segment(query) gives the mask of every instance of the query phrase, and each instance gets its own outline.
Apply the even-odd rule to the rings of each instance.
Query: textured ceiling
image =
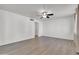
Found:
[[[77,6],[76,4],[0,4],[0,9],[6,10],[12,12],[20,14],[28,17],[35,18],[39,18],[39,16],[38,16],[41,9],[42,11],[45,7],[46,10],[49,10],[53,12],[54,14],[53,18],[54,17],[62,17],[72,15],[75,13],[75,10]]]

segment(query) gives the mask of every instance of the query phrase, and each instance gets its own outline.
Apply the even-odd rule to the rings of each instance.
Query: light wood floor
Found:
[[[45,37],[43,36],[37,39],[31,39],[19,42],[6,45],[0,47],[0,54],[3,55],[75,55],[76,54],[75,51],[75,46],[73,41],[71,40],[67,40],[55,38]]]

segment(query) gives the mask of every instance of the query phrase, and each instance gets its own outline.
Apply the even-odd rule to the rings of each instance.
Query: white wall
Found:
[[[2,10],[0,10],[0,45],[8,44],[11,43],[23,40],[30,39],[30,38],[34,38],[35,32],[35,25],[33,21],[30,21],[28,17],[23,16],[10,12]],[[54,19],[51,20],[53,21],[45,21],[42,23],[43,22],[38,22],[39,24],[39,34],[38,32],[39,36],[45,36],[54,37],[68,39],[73,39],[74,24],[74,20],[73,16],[69,16],[71,17],[65,17],[57,19],[52,20]]]
[[[34,26],[37,26],[38,30],[37,28],[36,33],[39,37],[43,35],[43,22],[38,19],[36,19],[32,22],[36,23],[35,22],[38,24]],[[37,31],[38,31],[38,32],[37,33]]]
[[[75,18],[74,30],[74,34],[78,35],[77,34],[77,14],[75,14],[74,18],[75,16],[74,20]]]
[[[57,38],[68,39],[72,39],[73,40],[74,35],[73,37],[74,29],[74,17],[73,16],[69,16],[67,17],[60,18],[56,19],[52,19],[51,21],[44,21],[43,24],[43,36],[56,37]]]
[[[34,22],[28,20],[30,19],[27,17],[16,14],[6,11],[0,10],[0,45],[2,45],[15,42],[17,41],[26,40],[27,39],[34,38],[34,32],[35,34],[34,29]]]
[[[4,17],[4,13],[0,11],[0,45],[3,44],[4,40],[5,36],[4,38],[5,32],[5,27],[4,29],[5,25]]]
[[[43,34],[43,23],[41,22],[39,22],[39,27],[38,32],[39,30],[38,35],[38,36],[42,36]]]

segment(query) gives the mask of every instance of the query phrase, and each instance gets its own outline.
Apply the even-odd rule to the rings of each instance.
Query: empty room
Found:
[[[79,38],[78,40],[79,33],[78,35],[79,31],[78,19],[79,17],[79,8],[78,4],[0,4],[0,55],[78,55],[79,53]]]

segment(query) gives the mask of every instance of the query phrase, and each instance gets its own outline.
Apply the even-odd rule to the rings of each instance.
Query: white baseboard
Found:
[[[67,40],[73,40],[75,39],[71,39],[61,38],[57,37],[45,36],[46,37],[55,38]]]
[[[13,43],[22,41],[32,39],[35,37],[31,37],[29,38],[20,38],[20,40],[15,39],[17,40],[16,41],[4,42],[1,44],[0,45],[1,46]]]

